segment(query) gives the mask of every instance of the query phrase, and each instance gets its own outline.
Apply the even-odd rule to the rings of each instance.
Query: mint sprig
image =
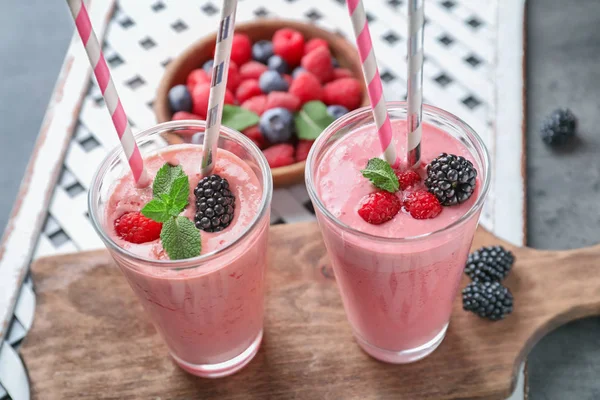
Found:
[[[366,178],[370,180],[373,185],[380,189],[393,193],[399,190],[399,181],[391,166],[384,160],[377,158],[371,158],[368,162],[364,170],[361,170],[362,175]]]
[[[295,117],[295,124],[298,138],[306,140],[315,140],[322,132],[326,128],[336,119],[328,114],[326,105],[320,101],[310,101],[305,104]]]
[[[247,128],[255,125],[259,123],[260,118],[258,115],[251,111],[238,106],[230,105],[225,104],[223,108],[222,117],[222,124],[230,128],[241,132],[242,131]]]
[[[188,218],[179,215],[188,204],[189,191],[190,187],[188,177],[180,166],[175,166],[165,163],[158,171],[153,183],[153,199],[142,208],[141,213],[145,216],[157,222],[163,223],[160,237],[164,248],[171,260],[190,258],[200,255],[201,249],[201,239],[200,232]]]

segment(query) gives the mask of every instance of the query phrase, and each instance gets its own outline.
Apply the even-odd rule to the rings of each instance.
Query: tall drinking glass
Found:
[[[247,365],[257,352],[263,335],[264,283],[267,262],[266,255],[272,193],[272,178],[269,166],[261,151],[246,137],[240,133],[224,127],[220,132],[218,157],[235,171],[242,169],[250,176],[255,175],[253,182],[235,182],[239,185],[255,185],[251,190],[257,191],[257,213],[244,217],[245,223],[239,215],[231,224],[244,223],[236,237],[226,236],[227,230],[210,234],[213,240],[223,238],[222,242],[198,257],[180,260],[172,260],[141,256],[119,244],[107,208],[116,185],[128,173],[126,164],[122,160],[122,148],[115,148],[103,161],[93,179],[89,194],[89,213],[95,228],[168,347],[170,354],[181,368],[195,375],[203,377],[219,377],[232,374]],[[160,124],[135,136],[145,159],[158,155],[170,160],[185,151],[200,160],[202,146],[188,143],[170,144],[164,139],[164,135],[191,137],[195,134],[201,135],[205,128],[204,121],[176,121]],[[200,163],[198,162],[198,175],[189,179],[192,189],[199,179]],[[188,207],[196,207],[191,201]]]
[[[409,228],[401,232],[401,238],[369,233],[343,222],[340,216],[351,211],[328,208],[322,193],[333,186],[347,188],[340,193],[327,192],[329,196],[352,196],[352,189],[362,178],[357,171],[336,182],[327,181],[321,176],[323,167],[332,153],[341,162],[352,163],[353,151],[363,146],[362,138],[353,149],[344,148],[345,140],[368,129],[377,141],[371,109],[365,108],[354,111],[337,120],[324,131],[313,145],[306,164],[306,183],[341,294],[345,310],[356,340],[367,353],[380,360],[393,363],[403,363],[415,361],[428,355],[441,343],[447,329],[454,300],[490,182],[489,157],[481,138],[465,123],[452,114],[431,106],[423,106],[423,137],[432,129],[450,136],[446,138],[470,154],[478,173],[478,188],[475,193],[476,199],[471,207],[441,229],[412,236]],[[396,129],[406,118],[406,102],[388,103],[389,115]],[[422,222],[411,219],[412,227]]]

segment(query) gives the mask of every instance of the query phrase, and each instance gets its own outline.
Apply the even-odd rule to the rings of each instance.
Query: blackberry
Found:
[[[510,291],[499,282],[472,282],[462,290],[463,308],[466,311],[470,311],[481,317],[495,321],[500,320],[512,312],[513,308],[513,297]]]
[[[199,229],[209,232],[218,232],[228,227],[233,218],[235,203],[235,198],[230,190],[228,180],[215,174],[202,178],[194,190],[196,202],[195,226]]]
[[[473,281],[486,282],[502,281],[507,276],[511,269],[514,262],[514,257],[513,253],[505,249],[501,246],[492,246],[488,247],[483,247],[475,251],[469,255],[466,265],[465,272]]]
[[[438,199],[443,206],[450,206],[463,203],[470,198],[475,189],[477,172],[472,163],[463,157],[445,153],[442,154],[430,162],[427,167],[427,177],[425,181],[426,186]]]
[[[572,137],[575,135],[577,124],[576,118],[569,109],[557,109],[548,116],[544,121],[541,128],[541,137],[544,142],[550,145],[561,145],[567,142]]]

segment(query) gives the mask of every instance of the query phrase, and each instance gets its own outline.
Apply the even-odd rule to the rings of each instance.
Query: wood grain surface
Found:
[[[473,247],[500,243],[516,252],[517,262],[506,283],[515,295],[515,311],[506,320],[492,323],[462,311],[460,299],[456,299],[454,311],[446,339],[432,355],[416,363],[405,365],[388,365],[370,358],[354,343],[334,280],[329,272],[328,261],[316,223],[279,225],[272,228],[266,304],[265,339],[257,356],[245,369],[233,376],[217,380],[199,379],[183,372],[169,359],[166,349],[112,260],[105,251],[81,253],[38,260],[32,267],[38,296],[38,308],[33,327],[21,350],[29,372],[34,399],[413,399],[504,399],[511,392],[519,365],[536,341],[551,329],[570,320],[600,313],[600,281],[597,277],[600,246],[570,251],[554,252],[512,247],[479,228]]]

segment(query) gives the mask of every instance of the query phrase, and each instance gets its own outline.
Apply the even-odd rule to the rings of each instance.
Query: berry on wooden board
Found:
[[[473,281],[490,282],[497,281],[501,281],[507,276],[511,269],[515,259],[513,253],[500,246],[481,247],[469,255],[465,269],[465,274],[469,276]]]
[[[472,282],[462,290],[463,309],[474,313],[479,316],[493,321],[497,321],[503,319],[513,311],[513,296],[509,289],[498,282]]]

